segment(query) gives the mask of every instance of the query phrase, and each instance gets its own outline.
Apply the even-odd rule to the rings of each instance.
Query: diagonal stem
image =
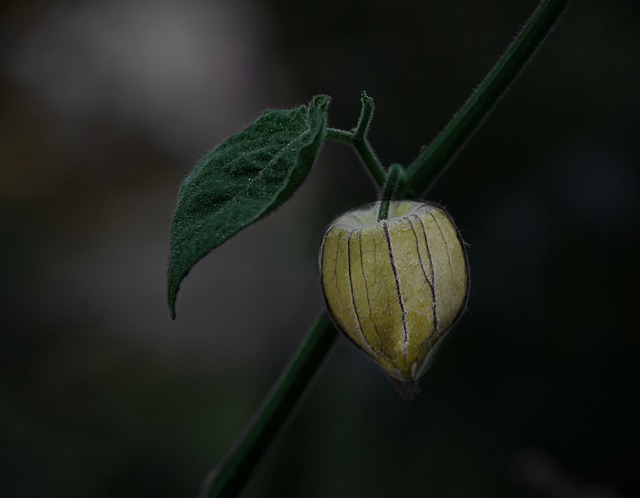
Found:
[[[568,5],[569,0],[544,0],[534,12],[520,33],[504,54],[461,108],[453,117],[440,134],[430,145],[408,168],[408,179],[414,190],[420,194],[428,190],[468,139],[488,115],[534,54]]]
[[[383,188],[386,180],[386,173],[378,158],[372,148],[367,138],[356,138],[355,133],[337,128],[327,128],[326,140],[342,143],[348,145],[353,146],[362,162],[369,172],[373,180],[377,187]]]
[[[368,133],[375,108],[374,100],[364,92],[361,94],[361,112],[356,127],[353,131],[349,131],[333,128],[328,128],[326,138],[330,140],[353,146],[370,174],[374,182],[380,189],[384,187],[387,173],[372,148],[368,140]]]
[[[213,471],[205,484],[201,497],[206,498],[229,498],[239,496],[262,457],[286,421],[308,387],[332,346],[337,335],[337,331],[330,319],[325,314],[316,323],[310,331],[269,395],[244,432],[225,458]]]

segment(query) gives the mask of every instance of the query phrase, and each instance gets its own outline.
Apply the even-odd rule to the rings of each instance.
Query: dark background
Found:
[[[362,89],[375,98],[378,108],[370,138],[383,161],[408,163],[442,127],[507,46],[538,2],[534,0],[429,0],[420,2],[371,0],[115,1],[8,2],[0,11],[0,497],[195,497],[203,477],[233,443],[322,307],[316,258],[324,227],[341,212],[375,198],[375,191],[351,152],[338,144],[327,144],[309,179],[294,199],[269,218],[240,234],[201,262],[183,284],[174,323],[164,302],[171,215],[180,181],[205,151],[256,118],[265,107],[287,107],[307,102],[314,93],[331,94],[330,124],[348,129],[355,124]],[[540,52],[429,195],[448,207],[470,246],[472,284],[469,310],[447,340],[413,404],[401,399],[379,369],[341,336],[312,391],[251,482],[246,497],[553,497],[612,498],[640,496],[639,334],[640,106],[640,4],[637,0],[574,1]]]

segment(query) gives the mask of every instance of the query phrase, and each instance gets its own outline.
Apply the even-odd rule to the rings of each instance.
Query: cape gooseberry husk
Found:
[[[444,336],[451,328],[465,308],[469,284],[469,269],[463,241],[452,219],[443,208],[435,204],[406,201],[392,201],[389,206],[388,219],[378,221],[379,202],[364,206],[343,214],[332,223],[324,236],[320,256],[320,267],[323,290],[328,308],[334,320],[347,337],[376,361],[395,382],[402,394],[411,399],[418,392],[417,381],[427,370]]]

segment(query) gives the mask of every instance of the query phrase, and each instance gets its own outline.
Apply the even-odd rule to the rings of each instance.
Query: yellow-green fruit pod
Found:
[[[325,234],[320,255],[320,267],[323,290],[328,308],[338,326],[351,340],[369,355],[395,380],[412,385],[426,371],[442,338],[460,316],[466,304],[469,282],[468,265],[462,239],[450,216],[442,207],[432,204],[407,201],[390,202],[388,219],[378,221],[379,202],[345,213],[333,222]]]

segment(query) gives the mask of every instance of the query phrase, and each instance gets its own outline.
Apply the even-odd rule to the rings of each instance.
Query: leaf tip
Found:
[[[179,283],[177,286],[172,280],[170,276],[168,284],[168,304],[170,315],[172,320],[175,320],[177,315],[175,310]]]
[[[169,308],[171,320],[175,320],[177,315],[175,309],[175,300],[169,302]]]

